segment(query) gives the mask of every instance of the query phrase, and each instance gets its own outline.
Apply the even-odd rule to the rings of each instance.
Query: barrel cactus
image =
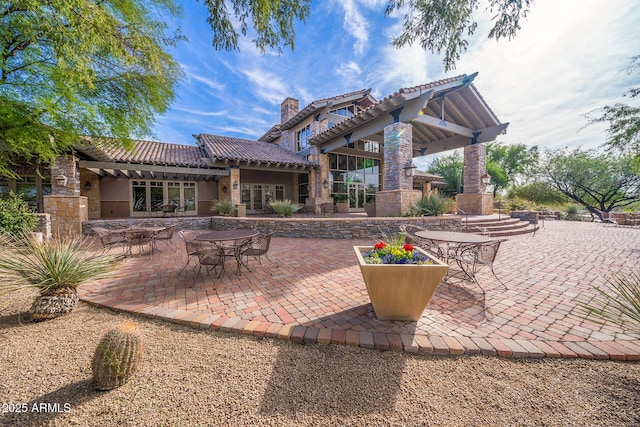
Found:
[[[137,369],[142,357],[143,335],[139,328],[132,322],[125,322],[108,331],[101,340],[95,352],[92,364],[93,382],[94,388],[98,390],[110,390],[120,386],[127,382],[133,375]]]

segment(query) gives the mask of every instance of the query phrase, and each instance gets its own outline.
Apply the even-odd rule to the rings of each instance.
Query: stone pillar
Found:
[[[50,169],[51,175],[52,195],[43,197],[44,212],[50,214],[51,218],[51,230],[54,235],[66,236],[73,235],[78,236],[82,235],[82,222],[88,220],[88,198],[80,195],[80,175],[75,158],[71,155],[64,155],[56,158]]]
[[[281,103],[281,124],[286,122],[293,117],[299,112],[299,100],[289,97]]]
[[[234,206],[241,203],[240,188],[240,170],[238,166],[234,165],[230,167],[230,175],[229,179],[230,183],[228,190],[230,193],[230,200]]]
[[[426,196],[430,195],[432,192],[432,186],[431,182],[428,182],[428,181],[423,184],[423,195]]]
[[[329,165],[328,154],[323,154],[317,146],[311,146],[309,160],[317,164],[319,167],[311,171],[309,175],[309,183],[310,189],[307,204],[316,205],[330,201],[330,191],[329,187],[325,188],[324,182],[330,183],[329,174]],[[328,129],[328,120],[315,121],[310,124],[310,133],[311,137],[321,133]]]
[[[384,146],[383,153],[384,157],[383,190],[376,194],[376,216],[380,217],[406,213],[411,205],[421,197],[422,193],[418,190],[413,190],[413,177],[406,176],[405,167],[412,162],[412,125],[398,122],[384,127]]]
[[[89,219],[101,219],[101,207],[100,200],[101,202],[100,180],[98,175],[88,170],[84,169],[80,171],[80,185],[81,195],[88,197],[88,215]]]
[[[485,215],[493,213],[493,194],[485,192],[486,190],[482,182],[482,177],[486,172],[486,146],[482,144],[472,144],[464,147],[464,171],[463,194],[456,195],[456,203],[458,208],[466,213]]]

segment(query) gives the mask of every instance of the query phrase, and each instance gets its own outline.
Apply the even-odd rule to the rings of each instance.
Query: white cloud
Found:
[[[254,90],[256,94],[267,101],[272,104],[280,104],[288,95],[288,90],[287,86],[277,75],[257,68],[253,69],[239,71],[246,76],[251,84],[255,85]]]
[[[227,110],[218,111],[214,112],[198,110],[190,109],[182,107],[174,107],[173,110],[190,114],[191,115],[201,116],[208,117],[212,117],[225,116],[229,114]]]
[[[370,26],[368,21],[363,14],[354,0],[331,0],[330,4],[338,5],[343,11],[343,27],[348,34],[355,39],[353,48],[355,53],[359,55],[363,53],[367,46],[369,38],[368,30]],[[366,3],[374,3],[370,1]]]
[[[199,75],[192,71],[191,72],[192,67],[184,65],[182,66],[185,71],[185,76],[189,79],[194,80],[198,82],[203,84],[208,87],[215,90],[221,90],[225,88],[225,84],[217,82],[209,78]]]

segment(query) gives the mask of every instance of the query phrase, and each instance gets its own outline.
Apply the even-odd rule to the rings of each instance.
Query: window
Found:
[[[253,213],[262,211],[266,203],[277,200],[285,200],[285,185],[253,184],[246,183],[241,185],[241,203],[245,204],[248,212]]]
[[[332,110],[330,110],[330,113],[335,115],[342,116],[348,118],[352,117],[360,112],[360,107],[354,104],[347,106],[343,107]]]
[[[310,138],[311,134],[310,124],[296,133],[296,137],[297,151],[300,151],[305,149],[309,147],[309,143],[308,142]]]
[[[363,208],[363,203],[375,201],[375,193],[380,190],[380,160],[361,156],[329,153],[330,182],[331,196],[338,200],[348,200],[350,209],[359,210]]]
[[[197,209],[196,192],[196,182],[153,181],[141,180],[135,180],[131,182],[131,210],[132,216],[139,216],[144,215],[149,212],[162,212],[162,205],[172,204],[181,208],[180,211],[189,214],[195,214]]]

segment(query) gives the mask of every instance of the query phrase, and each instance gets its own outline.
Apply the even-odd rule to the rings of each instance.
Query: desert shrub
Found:
[[[37,217],[31,210],[23,199],[19,196],[11,192],[8,198],[4,199],[0,199],[0,233],[15,236],[22,235],[34,231],[37,225]]]
[[[567,199],[561,192],[548,184],[543,182],[534,182],[529,184],[513,187],[509,190],[508,195],[509,198],[515,198],[528,200],[540,205],[560,205],[566,203]]]
[[[451,200],[448,198],[438,194],[431,194],[427,196],[423,196],[414,203],[409,210],[409,214],[413,216],[435,216],[442,215],[451,210]]]
[[[233,211],[234,210],[234,206],[230,199],[225,199],[221,200],[217,200],[212,203],[211,211],[217,211],[220,215],[224,215],[226,216],[230,215]]]
[[[291,217],[293,213],[294,213],[301,209],[301,206],[295,203],[290,200],[284,200],[280,201],[274,201],[270,203],[271,208],[275,211],[278,216],[283,217]]]
[[[620,326],[640,331],[640,271],[636,270],[628,273],[619,273],[612,276],[606,281],[612,291],[599,287],[595,287],[597,294],[595,298],[589,302],[579,302],[581,313],[583,318],[602,324],[611,323]]]

